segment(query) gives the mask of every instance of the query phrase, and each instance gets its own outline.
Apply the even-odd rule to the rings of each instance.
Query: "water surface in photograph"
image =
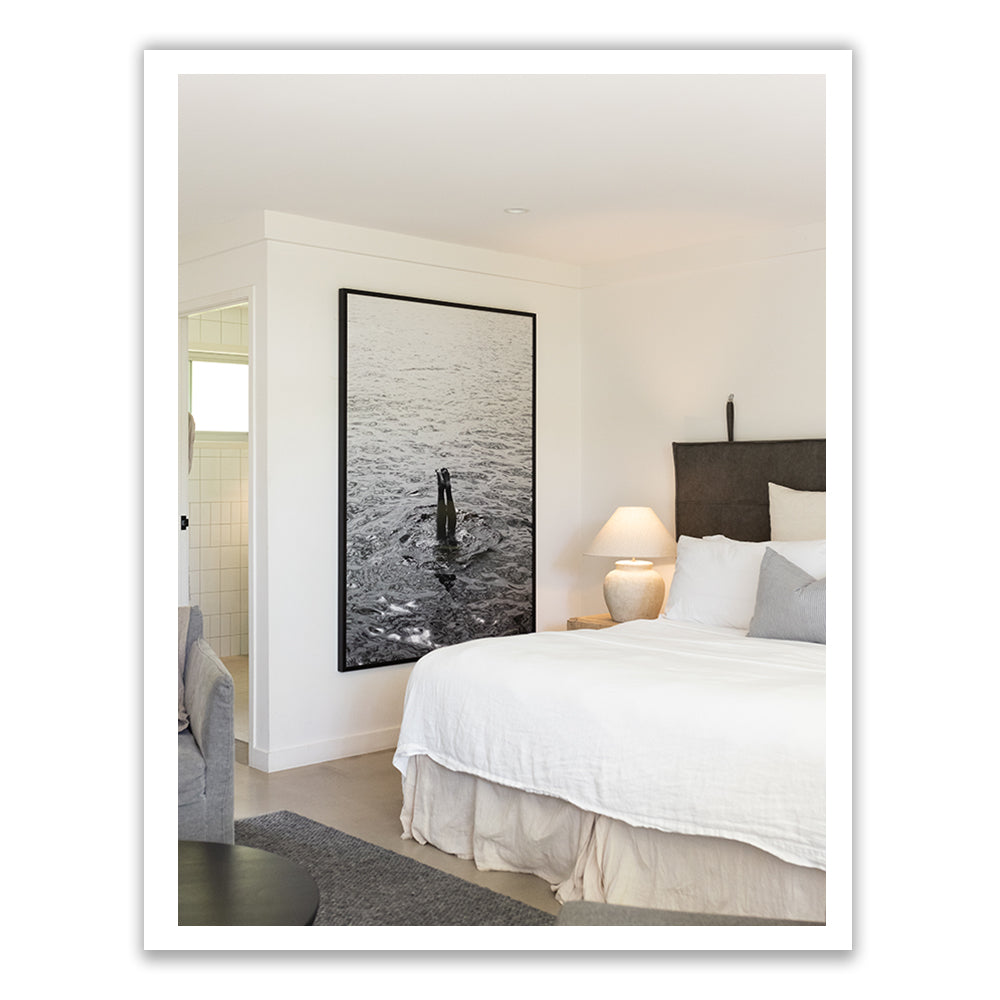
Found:
[[[346,530],[346,667],[412,661],[435,647],[475,638],[526,632],[534,629],[533,564],[533,324],[529,316],[355,294],[348,295]],[[456,514],[453,537],[438,538],[438,472],[448,470]]]

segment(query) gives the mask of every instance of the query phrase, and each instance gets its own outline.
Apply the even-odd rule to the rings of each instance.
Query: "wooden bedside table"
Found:
[[[567,624],[567,630],[588,629],[601,629],[610,627],[618,624],[608,613],[597,615],[581,616],[568,619]]]

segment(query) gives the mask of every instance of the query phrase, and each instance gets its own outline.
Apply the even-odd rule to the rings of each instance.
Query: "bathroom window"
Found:
[[[195,421],[196,431],[199,437],[211,435],[214,439],[246,439],[248,431],[248,366],[246,358],[238,356],[216,357],[209,360],[192,353],[190,360],[189,407]]]

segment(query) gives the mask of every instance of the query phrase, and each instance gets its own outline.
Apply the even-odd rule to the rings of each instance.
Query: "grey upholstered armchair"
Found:
[[[179,607],[178,652],[179,663],[178,750],[178,839],[230,843],[234,841],[234,687],[232,678],[203,635],[203,618],[200,609],[195,607]]]

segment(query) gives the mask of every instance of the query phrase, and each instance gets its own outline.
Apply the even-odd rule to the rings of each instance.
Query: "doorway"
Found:
[[[249,480],[249,310],[246,302],[187,315],[188,408],[195,424],[188,480],[188,601],[202,609],[205,637],[234,678],[234,725],[237,760],[247,763],[249,736]]]

